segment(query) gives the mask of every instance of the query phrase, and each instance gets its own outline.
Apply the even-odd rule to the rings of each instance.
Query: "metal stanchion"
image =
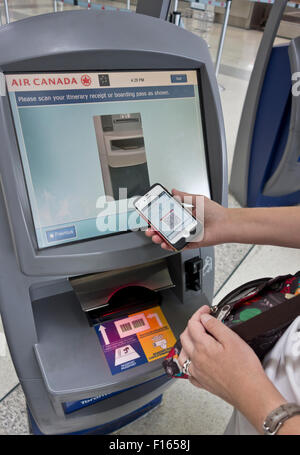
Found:
[[[216,64],[215,68],[216,76],[218,76],[220,65],[223,49],[228,23],[230,12],[232,0],[227,0],[223,26],[222,29],[217,55]]]
[[[9,15],[8,4],[7,0],[4,0],[5,12],[6,22],[7,24],[10,23],[10,19]]]
[[[131,1],[129,0],[127,0],[127,9],[130,10],[131,6]]]
[[[181,12],[179,12],[177,11],[178,7],[178,0],[175,0],[174,3],[174,7],[173,11],[170,16],[170,22],[174,23],[175,25],[180,26],[181,20]]]
[[[181,13],[177,11],[174,11],[171,16],[171,22],[178,26],[180,26],[181,20]]]

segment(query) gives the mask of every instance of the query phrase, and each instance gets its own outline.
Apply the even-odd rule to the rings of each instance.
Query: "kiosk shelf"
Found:
[[[68,292],[57,296],[49,297],[33,302],[34,315],[38,334],[38,343],[34,346],[37,360],[41,370],[48,392],[62,401],[70,399],[71,395],[77,399],[98,394],[107,394],[132,387],[140,383],[141,373],[145,381],[153,379],[163,374],[162,359],[157,360],[126,370],[126,374],[122,373],[112,375],[106,361],[105,356],[94,328],[89,326],[87,319],[74,293]],[[188,309],[180,302],[172,291],[163,291],[163,299],[162,310],[176,338],[183,331],[189,316],[197,309],[198,305],[188,304]],[[182,313],[181,318],[178,313]]]

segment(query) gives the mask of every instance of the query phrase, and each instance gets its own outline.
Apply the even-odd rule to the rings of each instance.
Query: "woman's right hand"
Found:
[[[226,227],[228,223],[228,210],[217,203],[204,196],[194,195],[176,190],[172,190],[172,193],[176,199],[182,202],[192,203],[193,206],[192,213],[197,219],[197,207],[204,204],[204,234],[197,242],[197,238],[192,242],[188,243],[185,249],[193,249],[201,247],[226,243],[227,239],[227,232]],[[164,249],[172,251],[172,248],[159,236],[155,230],[150,227],[145,231],[146,236],[150,237],[154,243],[160,245]],[[203,223],[203,219],[199,221]]]

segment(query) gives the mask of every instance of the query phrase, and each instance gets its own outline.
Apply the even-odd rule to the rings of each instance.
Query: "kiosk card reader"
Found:
[[[0,219],[0,306],[3,323],[12,358],[26,398],[32,432],[47,434],[84,433],[109,433],[140,416],[159,403],[163,392],[171,384],[162,367],[162,359],[191,316],[201,305],[210,303],[213,295],[214,259],[212,247],[173,253],[155,246],[139,229],[146,226],[135,211],[132,202],[134,193],[158,181],[167,187],[205,195],[226,205],[227,177],[225,139],[220,101],[214,70],[206,43],[194,35],[167,22],[139,14],[108,12],[72,11],[34,17],[0,27],[0,68],[3,85],[0,100]],[[127,193],[117,194],[121,186]]]

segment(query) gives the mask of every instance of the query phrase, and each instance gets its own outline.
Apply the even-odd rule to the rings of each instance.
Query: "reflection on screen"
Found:
[[[197,78],[197,71],[150,71],[144,72],[18,74],[5,75],[7,83],[34,224],[37,236],[38,247],[42,248],[121,232],[141,226],[141,219],[133,216],[134,208],[132,202],[134,196],[143,195],[153,183],[159,182],[169,189],[175,188],[209,196],[209,187],[207,174]],[[166,220],[171,226],[178,221],[175,213]]]

